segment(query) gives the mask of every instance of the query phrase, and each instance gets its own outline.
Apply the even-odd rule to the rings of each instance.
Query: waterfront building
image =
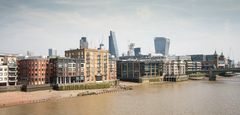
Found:
[[[118,79],[126,81],[135,81],[139,82],[140,79],[145,78],[163,77],[163,61],[159,60],[122,60],[117,62],[117,75]],[[163,81],[163,78],[162,79]]]
[[[16,86],[18,81],[17,70],[17,61],[16,61],[17,59],[15,55],[0,55],[0,86],[7,86],[12,85]]]
[[[69,50],[65,51],[65,55],[66,57],[75,58],[83,59],[85,64],[84,69],[84,76],[85,82],[97,82],[108,81],[110,80],[109,73],[109,54],[108,50],[104,50],[100,48],[98,49],[79,49]]]
[[[164,67],[164,72],[166,76],[178,76],[185,75],[186,73],[186,62],[182,60],[167,60],[166,62],[165,60]]]
[[[109,57],[109,67],[108,65],[109,69],[109,80],[116,80],[117,78],[117,59],[114,57]]]
[[[8,86],[8,66],[6,65],[0,65],[0,86]]]
[[[186,71],[198,71],[202,70],[202,63],[199,61],[190,61],[192,60],[188,61],[190,60],[186,61]]]
[[[39,85],[46,84],[50,83],[50,72],[53,70],[49,69],[49,59],[45,58],[33,58],[29,57],[26,59],[18,60],[18,69],[19,83],[25,85]]]
[[[141,48],[134,48],[134,52],[135,56],[140,56],[141,54]]]
[[[57,57],[59,58],[51,58],[49,62],[49,67],[51,70],[50,78],[50,82],[53,84],[64,84],[77,83],[84,82],[84,64],[83,60],[75,58]]]
[[[87,48],[88,48],[88,44],[87,37],[81,37],[80,42],[80,49]]]
[[[202,68],[203,70],[218,69],[223,69],[227,67],[230,67],[229,62],[225,57],[222,52],[221,56],[220,54],[219,56],[215,50],[214,54],[210,55],[202,55],[204,54],[196,55],[189,55],[191,56],[191,60],[193,61],[197,61],[202,63]]]
[[[115,56],[117,59],[119,57],[118,50],[117,42],[116,39],[115,32],[111,31],[110,30],[109,43],[109,52],[110,54]]]
[[[155,49],[155,53],[157,54],[161,54],[165,56],[168,56],[169,54],[170,39],[163,37],[157,37],[154,39]]]

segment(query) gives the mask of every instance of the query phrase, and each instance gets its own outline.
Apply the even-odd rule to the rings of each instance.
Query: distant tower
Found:
[[[170,39],[163,37],[157,37],[154,39],[155,49],[155,53],[157,54],[161,54],[165,56],[168,56],[169,54]]]
[[[30,56],[28,57],[33,56],[33,52],[31,51],[27,51],[27,56]]]
[[[115,56],[116,58],[119,57],[118,50],[117,42],[116,39],[115,32],[111,31],[110,30],[109,43],[109,52],[110,54]]]
[[[80,49],[85,49],[83,48],[88,49],[88,42],[86,37],[81,37],[80,44]]]
[[[50,57],[57,56],[57,50],[51,48],[49,49],[48,50],[48,56]]]
[[[140,56],[141,54],[141,48],[134,48],[134,52],[135,56]]]
[[[134,48],[135,44],[134,43],[130,43],[128,47],[129,47],[128,52],[127,51],[128,56],[134,56]]]

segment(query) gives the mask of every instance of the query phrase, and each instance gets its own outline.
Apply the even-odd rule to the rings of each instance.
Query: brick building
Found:
[[[74,58],[83,59],[83,60],[85,64],[83,71],[84,69],[84,78],[85,82],[99,82],[112,80],[116,80],[117,79],[112,79],[117,75],[110,74],[109,71],[114,72],[113,68],[114,69],[117,69],[112,67],[117,67],[115,66],[111,66],[111,71],[109,66],[114,64],[112,61],[110,65],[109,64],[109,54],[108,50],[102,50],[101,48],[99,49],[79,49],[69,50],[65,51],[65,56],[67,57]],[[111,76],[112,75],[114,76]]]
[[[30,59],[26,59],[18,60],[18,70],[19,82],[20,84],[29,85],[39,85],[46,84],[50,83],[50,74],[52,70],[50,69],[49,68],[49,59],[43,58],[28,58]]]

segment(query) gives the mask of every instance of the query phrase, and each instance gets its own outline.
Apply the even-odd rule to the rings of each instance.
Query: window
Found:
[[[3,71],[3,68],[0,68],[0,71]]]

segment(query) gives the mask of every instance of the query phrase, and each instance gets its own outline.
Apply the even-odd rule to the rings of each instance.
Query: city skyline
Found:
[[[127,52],[128,46],[127,48],[128,41],[135,43],[137,47],[142,47],[142,53],[145,54],[150,52],[154,52],[154,36],[164,36],[171,39],[171,46],[170,50],[171,54],[181,55],[194,54],[212,54],[216,49],[220,55],[222,51],[227,57],[229,56],[237,61],[240,61],[240,55],[238,52],[239,46],[238,31],[240,28],[238,12],[240,11],[239,6],[240,2],[235,0],[228,1],[226,0],[212,1],[200,0],[191,0],[170,2],[161,0],[148,2],[143,0],[139,1],[128,1],[128,6],[122,7],[126,5],[125,1],[83,1],[77,1],[79,2],[60,0],[49,1],[45,0],[42,1],[33,1],[29,2],[23,1],[0,1],[0,13],[3,17],[0,18],[0,32],[2,45],[0,47],[0,53],[20,53],[25,54],[28,50],[33,51],[37,55],[47,55],[47,49],[53,47],[58,50],[60,55],[63,55],[65,49],[75,48],[78,47],[78,42],[82,36],[87,36],[91,42],[89,46],[96,48],[102,39],[106,47],[107,43],[109,30],[117,32],[117,38],[119,49],[119,54]]]

